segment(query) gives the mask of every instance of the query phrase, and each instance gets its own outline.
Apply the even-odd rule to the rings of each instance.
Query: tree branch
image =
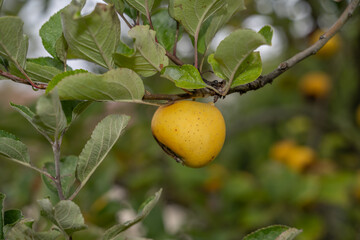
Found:
[[[0,75],[5,77],[15,82],[29,85],[33,86],[29,81],[22,78],[16,76],[4,71],[0,70]],[[46,89],[47,85],[48,84],[44,84],[36,83],[36,88],[41,89]]]
[[[55,183],[58,194],[60,200],[64,200],[65,198],[63,192],[61,180],[60,165],[60,149],[63,135],[64,131],[60,136],[59,139],[55,139],[52,145],[54,155],[55,169]]]

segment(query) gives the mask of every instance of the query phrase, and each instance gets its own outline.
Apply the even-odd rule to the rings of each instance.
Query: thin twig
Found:
[[[5,77],[15,82],[24,84],[33,86],[30,82],[25,79],[21,78],[4,71],[0,70],[0,75]],[[36,83],[37,89],[46,89],[47,85],[48,84],[44,84]]]
[[[148,5],[148,0],[145,0],[145,6],[146,12],[146,16],[150,26],[150,29],[154,30],[152,23],[151,16]]]
[[[140,23],[140,13],[138,10],[137,14],[136,25],[139,25]]]
[[[133,28],[133,27],[125,17],[123,14],[124,13],[119,13],[120,17],[123,19],[126,24],[130,29]]]
[[[166,56],[170,58],[170,60],[171,60],[176,64],[180,66],[184,65],[184,62],[183,62],[176,56],[167,51],[166,52]]]
[[[52,146],[53,148],[54,157],[55,167],[55,175],[56,173],[55,179],[56,179],[55,183],[60,200],[64,200],[65,198],[63,193],[61,180],[60,165],[60,149],[63,136],[63,132],[58,139],[55,139]]]

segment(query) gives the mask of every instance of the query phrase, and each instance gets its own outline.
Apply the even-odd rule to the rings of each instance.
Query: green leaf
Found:
[[[4,137],[9,138],[16,140],[20,140],[20,139],[16,137],[16,136],[11,133],[7,132],[3,130],[0,130],[0,137]]]
[[[58,67],[53,66],[40,64],[36,63],[36,61],[32,60],[28,60],[27,62],[25,71],[31,79],[32,81],[41,82],[46,82],[44,83],[50,82],[51,79],[58,74],[59,74],[63,71],[56,68]]]
[[[48,66],[53,67],[61,71],[65,70],[64,69],[64,63],[55,58],[47,57],[40,57],[38,58],[33,58],[27,59],[27,62],[35,63],[44,66]],[[72,70],[70,66],[67,66],[67,70]]]
[[[113,55],[116,64],[121,67],[129,68],[142,75],[146,77],[154,75],[157,71],[160,72],[162,68],[169,64],[169,60],[166,55],[166,51],[160,44],[156,43],[155,39],[156,31],[150,30],[148,25],[143,26],[137,26],[131,29],[128,34],[131,37],[135,39],[134,47],[135,53],[130,56],[126,56],[122,54],[116,53]]]
[[[125,8],[125,5],[123,0],[104,0],[106,3],[114,5],[115,8],[118,13],[123,13]]]
[[[6,236],[6,240],[34,240],[33,233],[34,233],[31,227],[33,220],[25,219],[22,220],[15,224],[15,226],[9,227],[7,229]],[[37,240],[36,237],[35,240]]]
[[[236,75],[235,73],[236,77],[232,82],[231,87],[236,87],[236,86],[249,83],[255,80],[261,75],[262,69],[262,63],[261,58],[259,52],[253,52],[245,59],[238,69]],[[211,54],[208,58],[208,61],[212,68],[215,74],[222,79],[226,79],[227,77],[223,74],[219,63],[215,60],[214,55],[215,54]]]
[[[114,61],[116,65],[123,68],[127,68],[132,70],[138,74],[144,77],[148,77],[152,76],[157,73],[158,70],[151,65],[139,52],[135,52],[133,55],[129,56],[124,55],[119,53],[114,53],[113,55]]]
[[[233,32],[221,42],[217,48],[213,58],[219,63],[219,68],[223,74],[227,79],[231,82],[238,77],[237,75],[242,64],[253,51],[260,46],[267,43],[267,40],[260,34],[251,30],[245,29],[240,29]]]
[[[156,32],[156,36],[158,41],[167,51],[171,52],[173,49],[176,37],[176,33],[177,23],[173,18],[171,18],[167,9],[160,9],[156,14],[152,15],[152,22],[154,29]],[[180,40],[182,35],[182,31],[179,31],[178,38],[178,40]]]
[[[79,159],[77,167],[77,178],[82,182],[87,182],[87,181],[96,169],[99,166],[120,136],[128,123],[130,117],[123,115],[110,115],[105,118],[97,125],[92,134],[90,140],[86,144],[79,156]]]
[[[47,132],[43,128],[41,122],[40,123],[35,113],[31,111],[28,107],[20,105],[14,104],[15,103],[10,103],[11,107],[15,110],[19,112],[24,118],[28,120],[37,131],[46,137],[48,137],[48,136]]]
[[[91,14],[83,17],[80,16],[81,7],[72,2],[68,7],[64,8],[61,14],[62,19],[64,36],[69,47],[70,52],[72,56],[94,62],[106,68],[111,69],[114,67],[112,56],[116,49],[120,40],[120,22],[113,6],[98,3]]]
[[[37,114],[36,116],[41,122],[42,127],[47,133],[51,138],[58,139],[67,126],[67,122],[66,117],[62,109],[61,103],[58,95],[56,91],[54,91],[50,94],[41,96],[37,101],[36,110]]]
[[[201,53],[205,53],[215,35],[218,31],[220,29],[224,26],[237,11],[244,10],[245,8],[244,0],[224,0],[225,4],[219,11],[206,21],[200,31],[198,45],[198,51]]]
[[[4,226],[8,225],[12,226],[14,225],[21,220],[24,216],[23,216],[21,211],[17,209],[12,209],[4,212]]]
[[[272,44],[273,30],[270,26],[266,25],[268,26],[265,26],[261,29],[260,30],[258,33],[262,35],[266,40],[266,44],[269,45],[271,45]]]
[[[39,98],[36,105],[36,114],[29,109],[25,106],[18,105],[11,103],[9,104],[16,110],[32,124],[35,129],[43,135],[49,140],[58,138],[65,129],[67,125],[66,117],[62,109],[58,95],[55,91],[54,93],[48,95],[44,95]]]
[[[123,224],[119,224],[112,227],[106,231],[103,237],[103,240],[115,240],[118,235],[132,226],[141,221],[146,217],[155,206],[157,203],[161,195],[162,189],[161,189],[153,196],[152,196],[145,201],[140,208],[140,209],[136,217],[132,220],[128,221]]]
[[[200,0],[196,1],[190,0],[169,0],[169,11],[171,16],[181,23],[181,24],[190,35],[195,36],[200,30],[201,25],[210,17],[223,7],[226,3],[225,1],[215,0]]]
[[[4,194],[0,192],[0,240],[4,240],[5,239],[4,232],[4,204],[5,194]]]
[[[28,151],[27,146],[20,141],[16,140],[12,138],[4,137],[0,137],[0,155],[2,155],[14,161],[18,161],[24,163],[29,163],[30,161],[30,157]]]
[[[65,197],[69,197],[71,188],[73,185],[76,179],[75,173],[78,160],[78,156],[68,156],[64,158],[61,158],[60,163],[60,171],[62,187]],[[48,189],[54,193],[58,193],[55,185],[53,181],[43,175],[42,174],[42,179],[45,184],[48,188]],[[56,176],[55,167],[55,166],[54,162],[47,162],[44,167],[47,171],[48,173],[54,177]]]
[[[207,85],[202,79],[200,74],[198,70],[192,65],[184,64],[186,65],[180,66],[169,66],[163,69],[161,73],[162,74],[161,76],[169,79],[175,82],[175,85],[178,87],[188,89],[197,89],[206,87]]]
[[[225,79],[227,78],[222,72],[219,62],[214,58],[214,54],[210,54],[208,57],[208,63],[211,65],[214,72],[216,76],[220,77],[221,79]]]
[[[151,14],[152,5],[153,7],[154,0],[147,0],[147,6],[146,4],[146,0],[126,0],[130,5],[139,11],[146,16],[147,16],[146,9],[148,9]]]
[[[68,126],[89,106],[93,102],[87,101],[80,101],[70,100],[68,101],[63,101],[61,102],[63,110],[67,119],[67,122]]]
[[[3,2],[3,0],[0,0],[0,9],[1,9]]]
[[[49,199],[43,199],[38,201],[41,211],[41,215],[48,219],[54,224],[60,228],[62,232],[68,234],[66,235],[71,236],[74,232],[82,230],[88,228],[84,223],[84,219],[82,215],[79,207],[73,202],[69,200],[63,200],[59,202],[53,207]]]
[[[56,47],[58,41],[63,37],[63,33],[61,19],[61,11],[58,11],[57,13],[50,17],[50,18],[41,28],[39,32],[44,47],[50,55],[54,57],[58,57]]]
[[[62,235],[61,232],[60,232],[56,230],[48,230],[50,231],[40,232],[33,232],[34,240],[56,240]]]
[[[56,56],[63,62],[65,63],[68,57],[68,45],[64,36],[63,34],[56,42],[55,47]]]
[[[259,52],[254,52],[250,54],[240,66],[236,74],[236,78],[232,81],[231,87],[236,87],[236,86],[249,83],[255,80],[261,75],[262,69],[262,63],[261,59],[260,54]]]
[[[57,85],[59,95],[62,100],[89,100],[93,101],[122,100],[137,100],[142,99],[145,90],[142,80],[136,73],[129,69],[123,68],[122,69],[118,68],[118,69],[111,70],[102,75],[99,75],[91,73],[81,73],[65,77]]]
[[[87,73],[88,71],[82,69],[78,69],[76,70],[63,72],[55,76],[51,80],[48,84],[46,91],[46,93],[48,93],[55,88],[56,85],[64,78],[68,76],[75,75],[81,73]]]
[[[23,33],[23,23],[21,19],[17,17],[12,17],[9,16],[5,17],[0,17],[0,55],[10,60],[18,67],[25,68],[27,50],[28,48],[28,39]]]
[[[294,228],[291,228],[287,226],[279,225],[273,225],[275,226],[271,226],[260,229],[246,236],[243,240],[291,240],[298,235],[301,231]]]
[[[116,51],[116,53],[119,53],[126,56],[130,56],[134,54],[135,50],[131,48],[127,45],[121,41],[120,41]]]

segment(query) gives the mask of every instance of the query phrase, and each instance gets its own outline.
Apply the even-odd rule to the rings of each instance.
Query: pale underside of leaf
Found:
[[[90,140],[86,144],[79,156],[79,159],[77,169],[77,178],[82,182],[86,182],[96,169],[101,163],[104,159],[123,131],[129,121],[129,117],[124,115],[110,115],[103,119],[96,127],[93,132]]]
[[[25,68],[26,57],[28,45],[28,38],[23,35],[23,23],[21,19],[17,17],[0,17],[0,55],[10,60],[15,64],[17,68]]]
[[[77,17],[76,15],[80,10],[78,6],[70,5],[62,11],[62,16],[64,36],[69,46],[70,55],[90,61],[92,61],[106,68],[110,69],[114,68],[113,64],[112,55],[116,50],[116,48],[120,40],[120,23],[113,6],[101,4],[97,4],[95,10],[89,15],[82,17]]]
[[[142,80],[136,73],[129,69],[123,68],[120,68],[111,70],[102,75],[99,75],[91,73],[81,73],[64,77],[57,85],[59,95],[62,100],[81,100],[102,101],[106,101],[110,100],[115,101],[120,101],[124,100],[129,101],[142,99],[145,90]]]
[[[166,55],[166,50],[159,44],[155,40],[156,31],[150,30],[148,24],[143,26],[137,26],[131,29],[128,33],[129,36],[135,39],[134,47],[139,54],[151,65],[160,73],[161,69],[169,64],[169,60]]]
[[[30,159],[26,145],[19,141],[11,138],[4,137],[0,137],[0,154],[5,156],[9,158],[10,159],[16,160],[25,163],[29,163]]]
[[[190,35],[194,36],[199,33],[201,25],[210,17],[223,7],[226,3],[225,1],[213,0],[210,1],[204,0],[193,1],[189,0],[184,1],[180,0],[172,0],[169,7],[170,9],[170,14],[183,25],[186,30]]]

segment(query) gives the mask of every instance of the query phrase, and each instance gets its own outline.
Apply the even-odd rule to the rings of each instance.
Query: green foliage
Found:
[[[104,235],[103,240],[113,240],[117,239],[117,236],[132,226],[146,218],[147,216],[150,212],[155,206],[159,199],[161,195],[162,189],[160,189],[155,195],[150,197],[144,202],[140,208],[136,218],[133,219],[123,224],[116,225],[106,231]]]
[[[270,34],[266,35],[266,39],[263,35],[250,30],[240,29],[233,32],[220,43],[213,56],[209,57],[209,61],[217,75],[223,77],[230,82],[232,87],[242,84],[253,81],[259,76],[259,72],[261,72],[261,62],[259,54],[251,54],[255,49],[264,44],[268,44],[270,39],[271,39]],[[250,79],[246,79],[245,77],[250,77]],[[245,71],[251,71],[248,73]]]
[[[155,41],[155,31],[149,29],[149,26],[136,26],[129,31],[129,36],[135,39],[134,47],[135,51],[132,55],[125,55],[118,53],[114,54],[115,63],[120,67],[125,67],[133,70],[144,77],[148,77],[153,75],[157,72],[160,72],[162,68],[169,64],[169,59],[165,55],[166,51],[162,46]]]
[[[41,210],[41,215],[51,221],[55,225],[64,233],[70,237],[74,232],[82,230],[88,227],[84,223],[84,219],[81,213],[80,209],[74,202],[67,200],[63,200],[59,202],[54,206],[52,204],[49,199],[37,200]]]
[[[13,137],[13,135],[6,133],[5,135],[3,130],[0,136],[0,154],[12,160],[21,162],[25,163],[29,163],[30,161],[30,157],[28,151],[27,146],[20,141]]]
[[[126,0],[128,4],[129,4],[141,13],[145,15],[146,17],[147,13],[147,9],[150,13],[154,2],[154,0]]]
[[[115,8],[117,12],[122,13],[124,12],[125,8],[125,4],[123,0],[105,0],[106,3],[114,5]]]
[[[4,57],[8,59],[18,67],[25,68],[27,49],[28,51],[28,37],[23,34],[23,23],[20,18],[16,17],[0,17],[0,36],[2,36],[0,39],[0,56]]]
[[[294,228],[291,228],[286,226],[274,225],[276,226],[272,226],[260,229],[246,236],[243,240],[291,240],[298,235],[301,231]]]
[[[62,10],[61,15],[62,19],[64,36],[69,47],[69,57],[74,58],[79,58],[94,62],[106,68],[110,69],[114,68],[114,65],[112,55],[115,52],[120,40],[120,23],[114,8],[108,5],[98,4],[95,9],[90,15],[82,17],[79,14],[81,7],[73,2],[68,6]]]
[[[207,50],[211,41],[219,29],[221,29],[230,19],[237,11],[245,10],[245,5],[243,0],[224,0],[225,3],[218,12],[208,19],[204,23],[200,31],[199,36],[198,51],[201,53],[205,53]]]
[[[17,209],[12,209],[4,212],[4,225],[7,226],[5,225],[13,226],[23,218],[25,216],[23,216],[21,211]]]
[[[196,89],[203,88],[207,86],[204,81],[203,81],[199,72],[193,65],[188,65],[186,64],[180,67],[178,66],[169,66],[164,68],[161,72],[161,76],[167,78],[175,83],[176,86],[181,88],[190,89]]]
[[[184,28],[190,35],[195,36],[199,34],[200,28],[203,23],[210,17],[222,8],[226,3],[225,1],[215,0],[208,1],[204,0],[198,1],[184,0],[186,1],[178,0],[169,0],[169,12],[172,17],[181,23]]]
[[[64,40],[63,35],[61,19],[61,11],[59,11],[51,17],[50,18],[41,28],[39,32],[44,47],[52,57],[59,57],[60,53],[57,52],[57,45],[58,45]],[[62,49],[63,52],[66,49]]]
[[[175,42],[176,38],[177,26],[177,22],[172,18],[171,18],[167,9],[161,9],[152,15],[152,22],[155,32],[156,30],[156,35],[157,39],[162,46],[168,51],[171,52],[173,49]],[[182,35],[182,29],[179,29],[178,38],[178,40],[180,40]]]
[[[9,205],[16,206],[20,202],[31,206],[29,197],[49,194],[50,199],[39,200],[39,204],[44,218],[32,226],[34,220],[24,219],[19,210],[3,210],[4,195],[0,194],[0,239],[52,240],[67,238],[71,235],[75,239],[147,239],[128,236],[127,229],[140,222],[148,237],[155,239],[242,239],[294,239],[304,229],[298,239],[321,239],[328,235],[349,240],[358,234],[352,227],[359,219],[360,179],[353,170],[358,168],[359,137],[353,114],[358,103],[358,73],[354,59],[350,61],[350,53],[358,55],[351,42],[358,42],[358,22],[342,33],[348,41],[345,51],[333,59],[305,61],[299,71],[295,69],[269,89],[264,88],[257,93],[241,96],[241,104],[235,104],[237,95],[220,105],[228,126],[227,143],[215,163],[206,168],[194,170],[183,168],[167,159],[152,140],[149,124],[153,109],[129,104],[107,105],[98,101],[117,101],[153,104],[144,97],[145,89],[151,94],[158,92],[164,95],[189,88],[188,96],[196,88],[212,94],[224,93],[226,89],[253,82],[262,73],[276,68],[276,64],[304,47],[306,39],[289,39],[281,57],[263,64],[259,52],[254,51],[261,45],[271,45],[273,33],[271,26],[265,26],[258,32],[239,28],[242,20],[257,13],[259,1],[254,1],[246,12],[234,15],[245,8],[244,0],[170,0],[168,9],[164,0],[106,0],[110,5],[98,4],[90,15],[82,16],[81,11],[85,0],[75,1],[56,13],[41,27],[40,34],[44,47],[52,57],[26,59],[27,39],[22,30],[23,24],[18,17],[0,17],[0,70],[25,79],[22,68],[32,81],[48,84],[45,94],[39,98],[34,109],[11,103],[12,108],[26,118],[52,144],[50,148],[30,132],[15,115],[0,108],[0,123],[6,131],[0,130],[0,154],[40,173],[46,189],[39,185],[39,179],[5,161],[1,163],[0,188],[9,189]],[[312,148],[318,155],[315,162],[297,173],[283,162],[270,162],[269,150],[276,141],[285,137]],[[297,79],[303,72],[322,69],[333,75],[333,95],[319,101],[302,98],[297,89]],[[115,221],[122,211],[140,205],[144,193],[159,186],[164,188],[164,208],[153,209],[160,196],[161,190],[144,203],[137,214],[124,224]],[[134,116],[125,139],[120,145],[116,143],[130,121],[128,116],[111,113],[99,123],[83,149],[84,136],[80,131],[97,122],[100,116],[110,111],[125,111]],[[195,49],[196,60],[176,55],[173,51],[184,30],[189,34]],[[167,207],[180,208],[178,216],[185,216],[181,226],[172,232],[166,221]],[[66,63],[68,59],[83,59],[97,64],[92,73],[77,69],[73,71]],[[214,53],[208,48],[215,34],[224,27],[237,29],[222,41]],[[294,19],[272,21],[286,39],[294,34]],[[133,26],[122,43],[120,24],[124,16]],[[288,224],[297,228],[277,225],[263,228],[246,236],[251,230],[279,222]],[[7,130],[13,132],[31,145],[31,163],[27,146]],[[224,80],[225,86],[213,82],[210,87],[206,79]],[[333,5],[332,17],[340,5]],[[283,102],[295,109],[283,109]],[[277,12],[273,11],[266,16],[271,19]],[[79,232],[86,227],[84,217],[89,226],[88,230]],[[175,83],[175,87],[158,75]],[[322,12],[312,10],[312,16]],[[50,149],[55,157],[51,162]],[[81,209],[71,200],[75,198]],[[66,155],[81,152],[79,156]],[[191,65],[192,61],[201,67]]]
[[[102,120],[96,127],[93,132],[90,140],[86,144],[79,156],[79,158],[76,171],[78,180],[82,182],[87,182],[90,177],[96,169],[101,163],[112,147],[120,136],[127,124],[130,118],[124,115],[110,115]]]
[[[53,90],[58,83],[64,78],[69,76],[74,75],[81,73],[87,73],[88,71],[82,69],[78,69],[76,70],[63,72],[59,74],[58,74],[54,77],[53,78],[48,84],[47,88],[46,89],[46,93],[48,93]]]
[[[74,74],[62,74],[54,78],[54,82],[51,86],[50,90],[56,86],[58,91],[59,97],[63,100],[80,100],[103,101],[111,100],[114,101],[122,101],[141,100],[144,94],[144,86],[142,80],[136,73],[129,69],[123,68],[119,68],[117,69],[111,70],[101,75],[83,72],[74,72]],[[77,90],[81,88],[81,91]]]

